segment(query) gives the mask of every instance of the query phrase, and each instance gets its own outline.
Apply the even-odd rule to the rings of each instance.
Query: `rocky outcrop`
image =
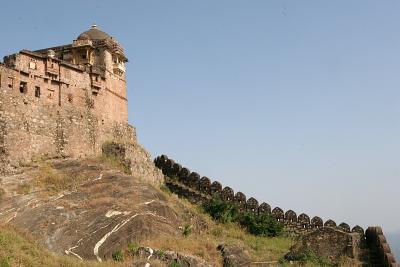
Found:
[[[36,239],[52,251],[62,255],[66,254],[82,259],[92,259],[101,261],[111,258],[111,254],[118,249],[125,249],[130,242],[140,242],[145,239],[162,235],[180,238],[182,234],[179,226],[184,225],[183,219],[170,206],[164,196],[145,180],[138,177],[127,175],[120,171],[94,160],[85,160],[63,159],[44,163],[48,166],[43,169],[39,166],[27,167],[18,174],[12,176],[2,177],[0,187],[4,189],[5,193],[0,204],[0,223],[9,223],[29,233]],[[37,186],[39,177],[46,177],[40,181],[46,186]],[[29,188],[23,192],[19,188],[24,185]],[[63,190],[51,190],[57,187],[63,187]],[[56,175],[62,175],[59,180]],[[66,184],[71,181],[71,185]]]
[[[172,251],[165,251],[157,249],[150,248],[140,247],[136,254],[139,258],[144,259],[148,261],[151,259],[155,259],[166,264],[167,265],[171,265],[175,262],[178,266],[185,267],[212,267],[205,260],[195,256],[186,254],[179,253]]]
[[[223,266],[226,267],[250,266],[251,260],[249,254],[242,248],[238,246],[221,244],[221,245],[218,246],[219,251],[220,250],[223,257]]]
[[[140,145],[133,142],[129,143],[107,142],[102,145],[102,154],[105,156],[109,156],[121,161],[121,163],[129,169],[131,174],[137,177],[139,177],[153,183],[161,183],[163,180],[163,175],[161,171],[157,168],[155,166],[151,159],[150,154]]]

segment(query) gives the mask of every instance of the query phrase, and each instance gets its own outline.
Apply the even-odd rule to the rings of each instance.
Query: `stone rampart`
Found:
[[[364,233],[364,230],[358,225],[351,228],[348,224],[343,222],[339,224],[330,219],[324,222],[321,218],[317,216],[311,217],[304,213],[298,214],[292,210],[285,211],[279,207],[272,208],[268,203],[260,202],[255,197],[246,197],[245,193],[239,192],[235,193],[233,189],[228,186],[224,187],[217,181],[213,181],[209,178],[204,176],[202,177],[197,173],[190,170],[164,155],[157,157],[154,161],[155,165],[162,170],[163,174],[167,176],[166,182],[172,191],[187,198],[194,203],[199,203],[216,196],[225,201],[231,202],[238,205],[240,211],[250,211],[258,214],[263,213],[270,214],[278,221],[284,224],[287,231],[296,234],[304,233],[317,228],[326,227],[337,228],[344,232],[351,233],[351,232]]]
[[[368,227],[365,233],[367,244],[369,248],[373,250],[376,254],[378,262],[380,262],[383,266],[388,267],[395,267],[395,266],[399,267],[400,265],[396,263],[395,257],[394,256],[391,251],[389,244],[387,242],[386,238],[383,233],[382,228],[378,226],[379,227]]]
[[[392,254],[380,227],[370,227],[364,232],[363,228],[357,225],[351,228],[349,224],[343,222],[339,224],[330,219],[324,222],[321,217],[317,216],[311,217],[304,213],[298,214],[292,210],[285,211],[279,207],[272,208],[269,204],[264,202],[260,203],[255,197],[248,197],[240,191],[235,193],[233,189],[229,187],[224,187],[217,181],[213,181],[209,178],[192,171],[164,155],[156,157],[154,162],[157,168],[161,169],[165,177],[165,182],[171,191],[178,195],[186,198],[193,203],[201,204],[203,202],[211,199],[217,197],[235,204],[239,206],[239,211],[246,212],[253,212],[259,214],[263,213],[270,214],[278,221],[284,224],[286,232],[295,236],[313,235],[316,230],[322,230],[326,228],[337,230],[337,232],[347,233],[352,235],[359,234],[361,238],[359,243],[363,243],[367,242],[368,247],[373,250],[376,249],[379,255],[379,262],[387,266],[397,266],[394,258]],[[356,253],[353,248],[353,255]],[[359,244],[356,246],[363,246]]]

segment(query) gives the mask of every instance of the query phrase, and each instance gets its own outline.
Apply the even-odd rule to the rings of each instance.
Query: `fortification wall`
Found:
[[[111,117],[105,116],[112,106],[118,105],[106,97],[111,93],[104,88],[94,94],[91,86],[92,78],[89,73],[67,66],[58,69],[65,74],[60,79],[41,75],[46,63],[40,60],[34,61],[34,69],[25,69],[21,67],[29,64],[31,57],[20,54],[14,63],[22,70],[12,69],[0,63],[0,174],[10,172],[36,158],[43,157],[49,158],[60,157],[94,157],[102,155],[102,147],[104,143],[115,142],[124,146],[126,152],[124,156],[130,163],[132,174],[154,181],[160,180],[160,173],[155,167],[148,152],[137,143],[135,128],[127,124],[127,114],[123,115],[124,120],[115,120]],[[118,115],[118,107],[114,107],[114,112]],[[99,96],[104,93],[104,97]]]
[[[47,103],[36,97],[28,94],[22,94],[18,91],[1,86],[0,89],[0,145],[3,159],[3,163],[7,162],[4,167],[16,167],[22,163],[30,160],[34,157],[44,156],[47,157],[63,157],[67,156],[80,157],[87,157],[101,154],[101,147],[102,143],[112,140],[118,140],[122,142],[136,144],[136,136],[134,128],[125,123],[102,121],[97,118],[92,111],[89,104],[84,108],[77,107],[73,105],[66,105],[61,107],[57,104],[53,103]],[[88,98],[87,102],[90,103],[90,95],[86,94]]]
[[[375,259],[383,265],[383,266],[394,267],[399,267],[400,265],[400,264],[396,264],[396,261],[394,256],[391,251],[389,244],[387,242],[386,238],[383,233],[382,228],[377,226],[378,227],[368,227],[365,234],[366,235],[366,239],[368,246],[376,253],[377,259]]]
[[[256,198],[252,197],[247,198],[245,194],[241,192],[236,192],[228,186],[224,187],[217,181],[212,181],[207,177],[201,177],[198,173],[193,172],[177,163],[173,160],[164,155],[155,159],[155,165],[162,170],[164,175],[171,177],[176,177],[176,179],[167,178],[166,181],[178,194],[183,194],[194,202],[200,202],[211,198],[217,196],[224,200],[238,205],[240,210],[245,211],[250,211],[256,213],[263,213],[270,214],[278,221],[284,224],[287,230],[297,234],[306,232],[321,227],[328,227],[337,228],[345,232],[351,232],[364,233],[364,230],[358,225],[351,228],[348,224],[343,222],[339,224],[330,219],[325,222],[318,216],[311,217],[303,212],[299,215],[292,210],[283,211],[280,207],[271,208],[269,204],[264,202],[260,203]]]
[[[379,263],[385,266],[398,266],[380,227],[369,227],[365,233],[363,228],[357,225],[351,228],[348,224],[343,222],[339,224],[330,219],[324,222],[321,217],[317,216],[311,217],[303,212],[299,215],[292,210],[283,211],[280,207],[271,208],[270,204],[263,202],[261,203],[253,197],[248,198],[241,192],[235,192],[231,187],[224,187],[217,181],[212,181],[207,177],[202,177],[197,173],[190,170],[164,155],[156,157],[154,161],[157,168],[161,169],[165,177],[165,182],[171,191],[181,196],[186,198],[193,203],[201,204],[202,202],[207,201],[214,197],[218,197],[226,201],[236,204],[241,212],[253,212],[257,214],[265,213],[270,214],[278,221],[284,224],[286,232],[295,236],[303,236],[325,228],[334,229],[344,233],[355,234],[360,234],[360,242],[352,246],[359,246],[350,249],[353,255],[360,254],[361,244],[366,242],[369,248],[378,252],[379,256]]]

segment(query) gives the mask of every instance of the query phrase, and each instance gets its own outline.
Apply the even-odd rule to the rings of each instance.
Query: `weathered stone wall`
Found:
[[[292,210],[284,211],[279,207],[272,208],[268,203],[261,203],[253,197],[247,198],[245,194],[241,192],[235,192],[231,187],[224,187],[217,181],[212,182],[208,177],[201,177],[197,172],[192,172],[187,168],[183,167],[178,163],[164,155],[157,157],[154,161],[156,166],[161,169],[164,175],[168,176],[165,181],[172,191],[187,198],[195,203],[199,203],[211,198],[217,196],[224,200],[237,204],[240,210],[245,212],[250,211],[258,214],[263,213],[270,214],[278,221],[284,224],[287,233],[296,236],[313,230],[318,228],[327,227],[336,228],[348,233],[355,232],[364,234],[364,230],[359,226],[350,227],[347,223],[341,223],[338,225],[332,220],[323,221],[320,217],[316,216],[312,218],[306,214],[303,213],[299,215]],[[170,177],[176,177],[172,180]]]
[[[375,252],[377,256],[379,261],[383,266],[388,267],[396,267],[400,266],[399,264],[397,264],[394,256],[391,251],[390,247],[384,235],[381,227],[368,227],[365,234],[366,236],[367,246],[368,244],[369,248]]]
[[[357,258],[359,248],[360,239],[362,239],[362,234],[358,233],[349,233],[341,231],[341,230],[329,227],[321,227],[323,228],[316,229],[303,235],[297,243],[291,247],[291,251],[286,256],[287,259],[296,260],[296,257],[312,252],[319,256],[329,260],[331,262],[339,262],[342,257]]]
[[[42,156],[51,157],[64,156],[85,157],[101,154],[101,144],[109,140],[120,139],[134,143],[136,142],[135,129],[124,123],[100,121],[95,115],[89,106],[81,108],[72,105],[68,105],[60,107],[58,104],[43,102],[34,96],[26,94],[22,94],[14,89],[1,87],[0,100],[0,121],[3,126],[0,133],[0,140],[3,150],[3,154],[7,155],[10,166],[18,166],[18,164],[25,161],[29,161],[34,157]]]
[[[44,75],[47,63],[40,58],[35,59],[29,55],[19,54],[13,59],[9,59],[8,64],[14,64],[22,70],[13,69],[0,63],[0,173],[11,172],[19,166],[39,157],[85,157],[100,156],[102,152],[102,144],[113,141],[123,144],[126,148],[126,157],[131,163],[132,174],[151,180],[156,181],[162,177],[161,172],[156,169],[149,154],[137,143],[135,129],[127,123],[127,114],[124,110],[118,119],[114,118],[126,104],[126,100],[120,98],[106,88],[95,91],[90,85],[91,81],[91,75],[85,71],[67,66],[59,66],[57,62],[53,62],[53,68],[57,68],[64,74],[56,79],[50,75]],[[26,68],[30,62],[34,62],[34,69]],[[120,99],[121,103],[113,101],[116,98]],[[108,112],[115,115],[107,116]],[[41,90],[38,95],[36,90]]]
[[[284,224],[285,231],[291,235],[300,238],[299,240],[304,243],[304,247],[314,250],[319,255],[336,260],[341,256],[348,256],[357,259],[371,261],[373,256],[373,251],[377,251],[379,258],[379,264],[391,267],[397,266],[393,255],[380,227],[371,227],[364,233],[364,229],[357,225],[352,228],[346,223],[343,222],[337,225],[336,222],[330,219],[324,222],[320,217],[316,216],[310,219],[308,215],[303,213],[298,215],[292,209],[285,212],[279,207],[271,209],[270,205],[264,202],[260,204],[254,197],[247,198],[242,192],[235,192],[231,187],[224,187],[217,181],[212,181],[207,177],[202,177],[197,173],[190,170],[164,155],[158,157],[154,159],[155,166],[162,170],[165,177],[165,182],[171,191],[178,195],[186,198],[193,203],[201,203],[209,200],[214,197],[219,197],[224,200],[237,204],[241,212],[253,212],[257,214],[265,213],[270,214],[278,221]],[[362,245],[368,243],[369,251],[366,252]],[[321,243],[315,240],[322,240]]]
[[[5,64],[0,65],[1,87],[8,88],[20,92],[22,84],[25,89],[22,93],[28,96],[36,96],[36,90],[40,90],[40,94],[37,98],[38,102],[44,104],[55,104],[65,107],[77,107],[82,108],[90,104],[93,113],[99,120],[103,121],[127,123],[128,121],[125,75],[119,76],[107,70],[103,73],[89,66],[74,65],[54,58],[46,57],[30,51],[22,50],[21,52],[5,58]]]

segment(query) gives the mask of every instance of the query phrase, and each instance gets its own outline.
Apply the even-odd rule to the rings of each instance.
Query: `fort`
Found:
[[[273,208],[267,203],[260,203],[253,197],[248,198],[241,192],[236,193],[229,187],[223,187],[220,183],[191,171],[165,156],[157,157],[153,163],[148,153],[138,144],[135,128],[128,123],[128,110],[126,78],[126,64],[128,60],[122,47],[117,40],[99,29],[95,24],[90,29],[82,33],[70,44],[33,51],[25,50],[5,57],[0,66],[0,174],[12,173],[20,167],[37,158],[57,158],[68,157],[77,158],[96,157],[106,153],[119,157],[128,162],[132,174],[159,182],[162,178],[171,191],[196,203],[201,203],[217,196],[224,200],[237,204],[242,211],[271,214],[277,221],[283,223],[288,233],[294,236],[305,236],[310,239],[303,242],[313,243],[314,238],[320,239],[321,235],[327,236],[327,240],[338,239],[334,251],[339,252],[338,256],[345,255],[355,258],[362,252],[359,245],[364,242],[370,249],[368,253],[375,257],[380,266],[397,266],[394,257],[380,227],[369,227],[366,231],[358,226],[351,227],[345,223],[336,224],[333,220],[323,221],[318,215],[312,218],[304,213],[298,215],[292,210],[284,211],[278,207]]]
[[[70,44],[33,51],[26,50],[4,57],[4,62],[0,64],[0,173],[6,173],[31,160],[40,157],[52,158],[57,157],[85,157],[101,155],[104,144],[115,142],[124,145],[124,155],[133,165],[140,166],[131,170],[144,174],[154,173],[149,154],[137,143],[135,128],[128,124],[128,104],[126,94],[125,65],[128,61],[123,49],[117,40],[93,25],[89,30],[82,33]]]

